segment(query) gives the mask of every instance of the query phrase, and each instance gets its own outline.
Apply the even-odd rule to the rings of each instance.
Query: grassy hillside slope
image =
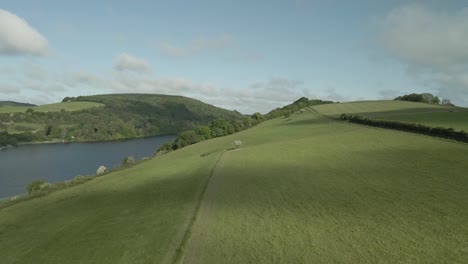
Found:
[[[0,263],[6,263],[170,263],[195,206],[200,192],[220,152],[215,140],[201,146],[189,147],[143,163],[137,166],[98,178],[88,183],[53,193],[47,196],[20,203],[0,210]],[[212,155],[199,156],[209,151]]]
[[[23,106],[32,107],[36,106],[36,105],[28,103],[24,103],[11,101],[0,101],[0,107],[11,106]]]
[[[461,130],[468,131],[468,109],[459,107],[448,106],[402,101],[368,101],[344,103],[329,105],[314,106],[313,108],[322,114],[336,117],[342,114],[357,114],[367,118],[383,120],[389,120],[420,124],[435,127],[453,128],[457,130]]]
[[[330,116],[338,116],[344,113],[349,114],[376,113],[391,111],[408,111],[415,112],[422,111],[420,112],[434,111],[446,111],[454,107],[422,103],[413,102],[396,100],[378,100],[376,101],[359,101],[344,103],[324,105],[314,106],[313,108],[322,114]]]
[[[210,184],[202,210],[186,254],[185,263],[376,263],[380,261],[414,263],[445,262],[460,263],[468,261],[467,246],[468,228],[463,224],[468,218],[468,206],[465,202],[468,198],[466,168],[462,165],[468,158],[468,145],[403,132],[372,128],[318,118],[312,114],[303,114],[290,120],[278,119],[264,124],[257,128],[237,136],[247,144],[244,149],[226,153]]]
[[[374,128],[321,118],[313,113],[304,113],[268,121],[248,130],[229,136],[206,141],[161,156],[129,169],[107,175],[82,185],[0,210],[0,255],[3,263],[170,263],[178,251],[184,263],[374,263],[381,261],[413,263],[467,262],[468,230],[465,224],[468,218],[468,195],[465,163],[468,158],[468,145],[405,132]],[[213,167],[215,168],[196,219],[182,250],[176,251]],[[243,142],[242,149],[224,152],[217,164],[221,151],[231,147],[237,138]]]
[[[434,127],[440,127],[453,128],[459,130],[468,131],[468,109],[464,108],[455,108],[447,111],[433,112],[402,112],[400,111],[384,112],[377,115],[373,114],[368,116],[376,119],[385,120],[400,121],[409,123],[413,123],[422,124]]]

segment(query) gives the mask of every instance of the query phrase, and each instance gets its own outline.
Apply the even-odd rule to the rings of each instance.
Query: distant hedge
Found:
[[[452,128],[432,127],[419,124],[407,123],[396,121],[377,120],[365,118],[357,115],[352,115],[342,114],[340,117],[341,120],[346,120],[353,123],[362,124],[370,126],[386,128],[398,130],[415,133],[438,137],[450,139],[463,142],[468,142],[468,133],[461,131],[456,131]]]
[[[26,132],[22,133],[14,134],[10,134],[6,131],[2,131],[1,133],[0,131],[0,147],[11,145],[12,146],[16,146],[21,142],[34,142],[41,141],[45,140],[45,136],[39,133]]]

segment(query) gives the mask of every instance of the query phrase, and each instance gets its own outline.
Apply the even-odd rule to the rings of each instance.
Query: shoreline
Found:
[[[178,135],[167,134],[163,134],[165,135],[154,135],[138,137],[128,138],[119,139],[101,140],[91,141],[93,140],[75,141],[53,141],[31,142],[22,142],[17,144],[17,146],[8,145],[6,146],[0,146],[0,151],[18,147],[20,146],[29,145],[50,144],[64,144],[85,143],[100,143],[117,142],[133,140],[140,139],[157,137],[168,136],[172,136],[176,137]]]

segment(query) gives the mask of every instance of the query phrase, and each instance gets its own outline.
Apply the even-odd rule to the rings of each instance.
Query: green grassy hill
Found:
[[[337,117],[342,114],[355,114],[374,119],[399,121],[426,125],[436,127],[455,128],[453,129],[468,131],[468,109],[460,107],[436,105],[432,104],[420,103],[404,101],[364,101],[360,102],[355,102],[315,106],[313,108],[322,114],[330,116]]]
[[[377,100],[375,101],[358,101],[345,103],[333,104],[314,106],[314,109],[322,114],[330,116],[338,116],[344,113],[349,114],[372,114],[386,112],[391,111],[414,112],[423,111],[421,112],[432,111],[446,111],[454,107],[422,103],[394,100]]]
[[[11,101],[0,101],[0,107],[13,106],[22,106],[33,107],[37,105],[26,103],[17,102]]]
[[[106,175],[84,184],[0,209],[0,259],[2,263],[172,263],[176,262],[191,263],[468,263],[468,230],[465,223],[468,219],[468,179],[464,165],[468,157],[468,145],[427,136],[364,126],[323,118],[311,111],[271,120],[237,134],[205,141],[152,159],[131,168]],[[328,113],[342,114],[343,104],[326,105]],[[244,142],[239,150],[227,150],[233,147],[235,139]],[[393,110],[388,105],[383,111]]]

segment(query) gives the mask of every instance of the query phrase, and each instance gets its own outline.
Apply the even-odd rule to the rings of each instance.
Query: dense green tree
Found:
[[[202,140],[204,140],[212,138],[212,132],[210,128],[211,127],[205,126],[200,126],[195,129],[196,134],[200,136]]]
[[[211,122],[210,121],[209,127],[211,131],[212,136],[214,137],[218,137],[223,136],[234,133],[234,129],[232,125],[227,121],[221,118],[219,118],[215,120]]]
[[[448,99],[443,99],[441,102],[442,105],[452,105],[451,101]]]

